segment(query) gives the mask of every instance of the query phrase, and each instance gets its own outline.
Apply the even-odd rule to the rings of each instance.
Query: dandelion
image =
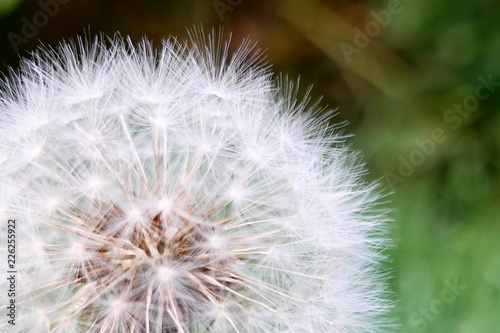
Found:
[[[23,332],[372,332],[383,330],[388,306],[378,264],[385,244],[385,214],[373,207],[378,197],[374,187],[359,180],[363,170],[355,154],[345,147],[345,138],[328,124],[328,113],[320,113],[316,104],[296,100],[297,86],[284,79],[275,81],[254,44],[246,40],[232,56],[219,35],[212,34],[205,38],[199,31],[185,44],[174,39],[166,40],[158,51],[147,40],[135,46],[125,37],[63,43],[56,49],[42,48],[3,81],[0,99],[0,215],[17,221],[17,316],[15,328],[5,323],[5,305],[0,328]],[[6,300],[7,283],[4,277],[0,283],[0,296]]]

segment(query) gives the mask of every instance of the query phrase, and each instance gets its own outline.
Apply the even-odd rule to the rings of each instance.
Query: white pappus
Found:
[[[387,327],[385,317],[390,308],[380,264],[386,244],[386,213],[376,208],[376,185],[365,184],[360,178],[364,170],[356,155],[345,146],[345,137],[328,123],[328,114],[306,101],[296,101],[296,85],[284,79],[275,80],[254,44],[246,40],[233,55],[220,33],[205,36],[199,30],[186,43],[169,38],[157,50],[147,40],[134,46],[127,37],[97,38],[93,41],[62,42],[57,49],[41,48],[0,83],[0,214],[3,220],[16,218],[17,252],[16,327],[7,324],[6,308],[2,305],[0,331],[11,328],[16,332],[294,332],[381,332]],[[7,298],[8,282],[3,277],[0,283],[1,305]],[[5,241],[2,236],[2,269],[6,268]]]

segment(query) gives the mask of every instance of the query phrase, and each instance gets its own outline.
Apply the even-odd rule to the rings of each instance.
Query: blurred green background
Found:
[[[41,43],[55,45],[63,38],[102,32],[112,35],[117,31],[138,41],[144,36],[157,41],[174,34],[184,40],[187,36],[186,28],[203,25],[206,31],[220,27],[233,34],[234,48],[246,36],[258,42],[259,47],[267,50],[267,58],[276,73],[283,72],[301,78],[302,94],[314,83],[312,98],[323,97],[323,104],[341,111],[331,122],[349,122],[343,130],[356,136],[348,141],[354,149],[361,152],[369,170],[368,181],[379,180],[387,195],[384,206],[393,208],[391,234],[395,246],[388,251],[390,260],[386,265],[391,271],[390,286],[396,305],[391,315],[398,325],[397,332],[454,332],[459,333],[500,332],[500,91],[500,4],[492,0],[461,1],[443,0],[338,1],[302,0],[190,0],[178,1],[156,0],[42,0],[38,1],[0,0],[0,70],[5,73],[9,66],[17,67],[20,56],[26,56]]]

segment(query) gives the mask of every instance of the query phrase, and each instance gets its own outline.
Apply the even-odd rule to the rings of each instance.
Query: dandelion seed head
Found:
[[[29,152],[30,157],[33,158],[39,157],[42,153],[43,151],[43,147],[42,145],[38,145],[33,147],[32,147],[30,151]]]
[[[157,209],[158,209],[164,214],[169,214],[173,208],[174,204],[174,203],[171,199],[167,198],[163,198],[159,200],[157,204]]]
[[[387,326],[384,317],[390,307],[379,266],[386,241],[385,214],[374,209],[379,196],[375,186],[363,183],[356,155],[345,147],[344,138],[330,125],[315,104],[297,101],[297,86],[284,78],[275,80],[254,44],[246,40],[233,55],[220,35],[193,32],[189,43],[168,39],[158,48],[145,40],[137,45],[122,37],[61,43],[58,49],[42,48],[21,66],[20,70],[4,82],[10,87],[0,92],[0,179],[5,189],[0,194],[0,215],[17,220],[19,286],[19,332],[133,332],[376,332]],[[0,290],[8,290],[3,279]]]

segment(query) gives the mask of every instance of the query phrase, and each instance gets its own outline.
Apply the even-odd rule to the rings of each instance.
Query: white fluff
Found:
[[[382,332],[388,307],[378,265],[384,245],[385,215],[372,208],[377,197],[373,187],[359,180],[363,170],[354,154],[345,147],[342,136],[329,127],[325,116],[318,118],[318,107],[295,101],[296,87],[285,79],[275,81],[253,44],[245,42],[235,54],[228,54],[228,45],[214,34],[205,38],[198,31],[187,44],[168,39],[157,52],[148,41],[135,46],[125,38],[97,38],[94,42],[62,43],[57,50],[41,49],[3,82],[0,98],[0,209],[3,243],[7,218],[16,218],[18,247],[17,325],[13,328],[6,323],[5,306],[2,306],[0,328],[21,332]],[[0,285],[1,304],[5,304],[7,282],[3,276]],[[8,267],[2,254],[1,270]]]

